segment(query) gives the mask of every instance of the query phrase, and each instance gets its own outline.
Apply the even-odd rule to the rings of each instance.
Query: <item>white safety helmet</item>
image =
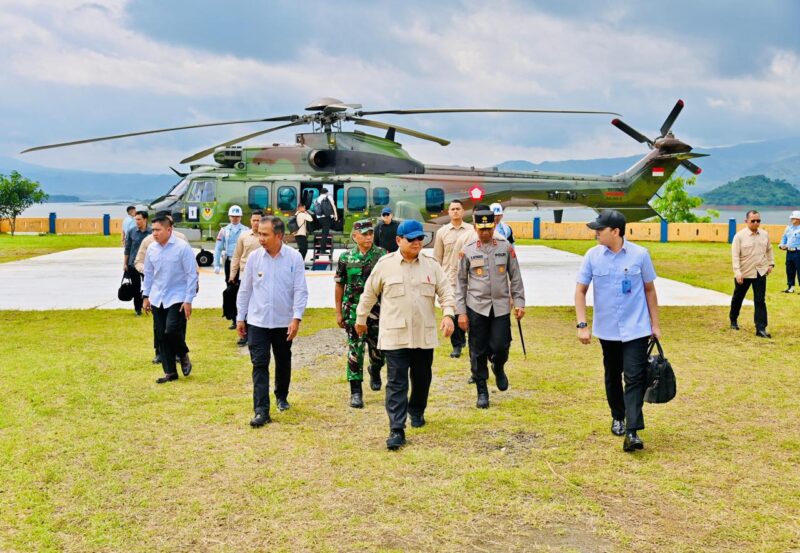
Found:
[[[243,216],[242,210],[240,206],[236,205],[234,205],[230,207],[228,212],[228,216],[235,216],[239,217]]]
[[[490,205],[490,210],[496,215],[503,215],[503,208],[500,203],[495,202]]]

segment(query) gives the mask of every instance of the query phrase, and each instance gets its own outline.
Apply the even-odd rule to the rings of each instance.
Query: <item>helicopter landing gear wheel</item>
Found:
[[[200,267],[206,267],[210,266],[213,262],[213,253],[201,249],[201,251],[196,255],[196,259],[197,263]]]

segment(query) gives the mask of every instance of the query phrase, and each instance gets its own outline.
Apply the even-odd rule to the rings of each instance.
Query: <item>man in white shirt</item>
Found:
[[[259,241],[262,248],[250,254],[240,286],[237,301],[237,330],[241,338],[247,338],[253,368],[252,373],[254,389],[253,397],[255,417],[249,422],[254,429],[270,422],[269,376],[270,347],[275,358],[275,396],[278,409],[283,412],[290,407],[287,399],[291,377],[291,344],[297,333],[307,302],[308,296],[304,263],[297,251],[283,244],[285,229],[283,221],[275,217],[263,217],[259,226]]]
[[[173,235],[172,222],[166,215],[153,218],[152,227],[152,235],[155,241],[146,251],[144,266],[143,308],[148,314],[152,311],[164,376],[156,380],[160,384],[178,379],[175,358],[179,358],[184,376],[189,376],[192,369],[188,348],[185,341],[187,322],[191,315],[193,300],[197,292],[198,276],[195,257],[190,245]]]

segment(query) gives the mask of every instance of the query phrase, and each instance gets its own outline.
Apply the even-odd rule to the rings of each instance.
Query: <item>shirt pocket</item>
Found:
[[[594,283],[601,284],[605,284],[611,281],[610,272],[608,269],[597,269],[592,271],[592,279]]]
[[[405,296],[405,287],[402,275],[393,275],[386,278],[382,293],[382,297],[391,298],[401,297]]]
[[[431,298],[435,296],[435,285],[432,278],[429,276],[423,280],[419,283],[419,287],[420,295],[424,297],[431,297]]]
[[[401,345],[407,345],[409,342],[409,333],[405,320],[390,320],[386,322],[385,333],[385,341],[386,345],[396,346]]]

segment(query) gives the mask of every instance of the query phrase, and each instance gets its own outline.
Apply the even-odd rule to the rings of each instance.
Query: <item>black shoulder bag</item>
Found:
[[[676,380],[674,372],[669,361],[665,358],[663,350],[659,341],[655,338],[651,338],[648,348],[647,387],[645,393],[644,400],[649,403],[666,403],[673,399],[676,395]],[[657,353],[653,353],[654,346],[657,350]]]

